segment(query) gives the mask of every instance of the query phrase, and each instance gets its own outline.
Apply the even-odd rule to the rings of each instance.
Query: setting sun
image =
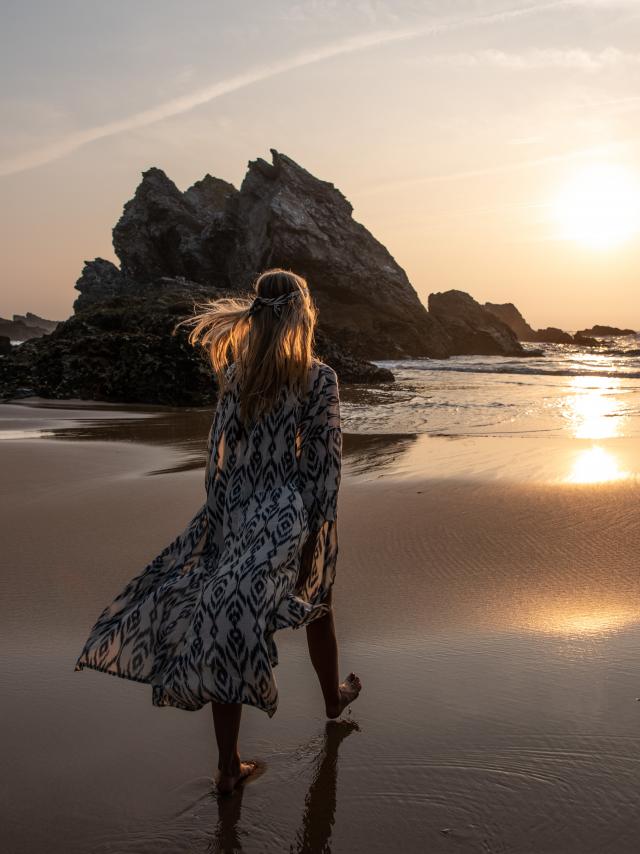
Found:
[[[576,171],[561,189],[553,205],[553,217],[559,228],[562,237],[592,249],[605,249],[617,246],[628,240],[640,231],[640,181],[632,172],[618,165],[600,163],[582,167]]]

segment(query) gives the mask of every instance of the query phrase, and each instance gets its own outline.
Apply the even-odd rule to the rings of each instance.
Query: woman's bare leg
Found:
[[[255,764],[241,762],[238,750],[238,740],[242,709],[242,703],[222,703],[212,702],[212,710],[216,740],[218,745],[219,757],[218,767],[220,771],[220,775],[217,786],[219,791],[223,793],[230,792],[243,779],[255,770]]]
[[[315,620],[306,627],[308,647],[311,660],[319,680],[325,703],[326,713],[329,718],[337,718],[349,703],[356,699],[361,689],[360,679],[351,672],[341,684],[339,680],[338,661],[338,648],[333,615],[333,609],[327,614]],[[331,605],[331,590],[325,602]]]

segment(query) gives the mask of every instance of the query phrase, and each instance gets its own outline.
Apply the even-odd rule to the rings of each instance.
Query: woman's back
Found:
[[[256,282],[257,295],[251,304],[238,300],[219,300],[196,319],[195,338],[207,346],[220,391],[207,445],[204,502],[185,529],[133,579],[99,617],[76,664],[151,684],[153,704],[195,710],[211,702],[223,771],[222,788],[231,789],[245,773],[237,755],[237,733],[241,704],[250,704],[273,716],[279,697],[273,671],[279,660],[273,634],[279,629],[307,626],[312,659],[320,680],[328,715],[335,718],[360,689],[353,673],[339,686],[330,599],[337,561],[337,503],[341,472],[342,442],[338,382],[335,370],[314,356],[311,345],[316,314],[304,279],[279,269],[263,274]]]

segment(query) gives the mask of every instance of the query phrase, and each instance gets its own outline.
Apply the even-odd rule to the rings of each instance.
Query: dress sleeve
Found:
[[[338,381],[334,370],[325,365],[315,378],[306,401],[299,426],[298,441],[299,452],[298,463],[300,490],[308,516],[310,533],[317,532],[325,522],[337,520],[337,503],[341,476],[342,438]]]

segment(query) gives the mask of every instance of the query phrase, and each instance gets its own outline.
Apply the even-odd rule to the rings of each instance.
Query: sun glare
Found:
[[[640,180],[629,170],[621,166],[610,164],[592,164],[576,171],[561,189],[553,205],[553,217],[563,238],[593,249],[607,249],[622,244],[640,232]]]

